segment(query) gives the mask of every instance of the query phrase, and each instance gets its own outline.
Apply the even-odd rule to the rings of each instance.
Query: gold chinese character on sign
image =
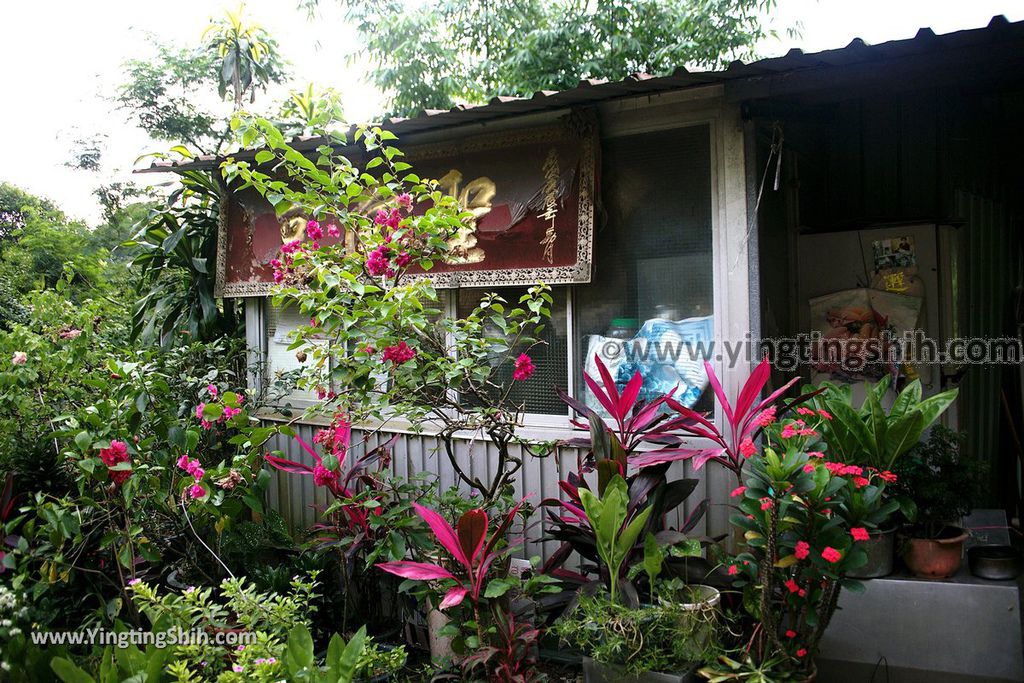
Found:
[[[551,148],[543,164],[544,184],[544,209],[538,216],[543,220],[551,221],[540,244],[544,247],[543,257],[549,264],[553,262],[553,251],[556,239],[555,219],[558,211],[558,186],[560,177],[557,152]]]
[[[449,262],[463,264],[479,263],[485,259],[485,251],[477,245],[477,221],[491,211],[493,198],[496,194],[496,185],[489,177],[481,176],[461,186],[463,175],[456,169],[452,169],[438,181],[439,188],[448,195],[456,198],[462,208],[472,214],[472,218],[462,227],[457,232],[449,241],[452,252]]]

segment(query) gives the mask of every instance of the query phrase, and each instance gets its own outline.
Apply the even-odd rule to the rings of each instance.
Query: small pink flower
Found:
[[[797,637],[797,633],[794,630],[790,629],[785,632],[785,636],[788,638],[792,639]]]
[[[784,584],[790,593],[799,593],[800,589],[796,582],[792,578],[788,580]]]
[[[204,402],[200,402],[195,411],[196,418],[202,420],[204,417],[204,412],[206,405]]]
[[[138,578],[134,578],[130,580],[129,580],[127,585],[132,586],[136,585],[142,581]]]
[[[327,225],[327,232],[328,236],[336,238],[341,236],[341,232],[340,228],[335,224],[331,223]]]
[[[816,451],[810,451],[806,453],[810,457],[816,458],[820,459],[824,457],[824,453]]]
[[[891,472],[886,470],[879,473],[879,478],[886,483],[895,483],[897,480],[897,475]]]
[[[408,193],[402,193],[396,196],[396,201],[399,207],[407,210],[411,208],[413,200],[411,195]]]
[[[196,483],[188,489],[188,494],[191,498],[196,499],[202,498],[206,494],[206,490],[200,484]]]
[[[26,364],[27,360],[27,353],[23,351],[17,351],[13,353],[11,361],[12,365],[22,365]]]
[[[855,488],[861,488],[869,484],[869,480],[867,478],[860,476],[854,477],[853,481]]]
[[[831,547],[826,547],[821,554],[822,558],[829,562],[834,564],[839,561],[842,557],[841,553],[837,550]]]
[[[772,499],[768,497],[760,498],[760,506],[763,511],[771,509],[773,505]]]
[[[738,486],[737,488],[733,489],[731,493],[730,492],[730,497],[738,497],[743,495],[747,488],[746,486]]]
[[[730,565],[727,571],[730,576],[735,576],[738,572],[738,567],[735,565]]]
[[[244,667],[241,665],[236,664],[232,666],[232,668],[233,672],[240,673],[244,672]]]
[[[796,655],[797,657],[802,658],[806,656],[807,655],[807,651],[805,648],[801,648],[797,650]]]
[[[407,252],[403,251],[398,254],[395,260],[395,265],[400,268],[406,267],[411,261],[411,256]]]
[[[819,410],[818,412],[821,417],[825,420],[828,421],[833,419],[833,417],[830,413],[825,410]]]
[[[850,532],[852,537],[856,541],[868,541],[870,537],[869,532],[865,528],[861,527],[857,527],[855,528],[851,528]]]
[[[816,468],[815,467],[812,463],[808,463],[804,465],[803,470],[806,473],[812,473],[814,472]]]
[[[810,547],[808,543],[804,541],[798,541],[795,546],[794,554],[798,560],[802,560],[806,559],[809,555]]]
[[[805,407],[801,406],[796,411],[798,414],[810,416],[816,416],[815,410]]]
[[[187,454],[182,454],[177,462],[177,467],[184,470],[188,470],[190,466],[190,461]]]
[[[773,406],[758,414],[754,421],[757,426],[766,427],[774,422],[776,418],[776,410]]]
[[[518,381],[523,381],[529,378],[536,369],[531,357],[524,353],[519,355],[515,362],[513,374],[513,380]]]
[[[741,453],[745,458],[749,458],[755,454],[757,449],[750,438],[747,438],[742,441],[739,448]]]
[[[207,386],[207,390],[210,396],[216,398],[218,394],[218,390],[216,386],[212,383]]]

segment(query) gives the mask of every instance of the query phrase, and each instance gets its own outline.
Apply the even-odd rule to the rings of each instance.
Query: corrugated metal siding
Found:
[[[314,487],[312,478],[273,471],[268,496],[269,505],[280,512],[293,534],[300,535],[319,518],[315,507],[328,505],[326,489]],[[515,480],[516,492],[519,497],[530,495],[531,503],[538,504],[542,499],[559,497],[558,481],[576,469],[577,449],[560,448],[546,458],[535,458],[513,445],[515,456],[523,458],[523,466]],[[393,471],[400,477],[427,471],[438,476],[440,491],[456,484],[456,475],[448,465],[442,444],[434,437],[427,435],[403,434],[395,444],[392,463]],[[459,440],[457,447],[457,456],[460,466],[472,476],[491,474],[497,458],[493,445],[487,441]],[[524,557],[539,555],[545,558],[558,547],[556,542],[540,543],[545,532],[539,511],[530,522],[542,522],[532,526],[525,545],[518,554]],[[709,496],[718,501],[727,500],[727,479],[714,491],[709,492],[706,480],[702,478],[701,483],[680,510],[685,516],[704,498]],[[281,450],[292,460],[312,464],[312,458],[290,437],[276,436],[267,447],[272,450]],[[389,435],[354,431],[353,436],[355,458],[387,439]],[[311,444],[317,425],[297,424],[295,428],[301,438]],[[727,533],[721,522],[716,530],[701,526],[694,530],[694,534]],[[670,473],[672,477],[686,476],[687,468],[678,463]],[[678,526],[680,518],[678,514],[669,521],[672,526]]]
[[[956,215],[966,222],[967,252],[966,280],[962,293],[967,299],[964,337],[996,338],[1012,334],[1014,329],[1009,316],[1011,298],[1016,281],[1016,265],[1017,251],[1009,217],[1003,203],[976,193],[958,190],[955,196]],[[963,399],[960,403],[962,414],[962,427],[969,436],[967,447],[973,455],[988,461],[992,473],[999,471],[1000,425],[1003,413],[1000,396],[1004,377],[1004,367],[997,365],[971,365],[962,383]]]

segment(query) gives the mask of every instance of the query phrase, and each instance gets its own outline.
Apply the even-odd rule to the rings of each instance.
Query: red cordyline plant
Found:
[[[577,470],[558,483],[564,499],[546,499],[542,505],[561,510],[548,510],[548,539],[559,540],[562,545],[548,557],[543,572],[574,583],[587,583],[587,575],[565,569],[563,565],[574,552],[595,564],[583,568],[595,572],[599,564],[594,532],[584,512],[579,490],[590,489],[584,474],[597,469],[597,494],[603,495],[608,482],[618,474],[627,482],[629,493],[628,509],[630,516],[643,506],[653,505],[646,531],[656,535],[660,543],[671,544],[682,542],[697,525],[705,513],[707,501],[697,504],[678,530],[666,528],[667,515],[680,506],[696,488],[698,481],[694,479],[668,480],[667,473],[672,457],[689,451],[679,447],[685,437],[678,432],[689,419],[671,414],[663,409],[674,392],[649,402],[638,400],[643,380],[640,373],[635,373],[621,392],[599,356],[594,356],[600,379],[584,374],[586,384],[610,417],[612,425],[608,425],[602,416],[564,391],[557,390],[562,400],[587,421],[573,419],[573,425],[590,430],[590,437],[568,440],[565,444],[588,449],[586,457],[579,460]],[[653,452],[664,456],[665,462],[629,472],[629,465],[638,462],[640,446],[658,446],[662,448]],[[643,554],[641,542],[630,558]]]
[[[272,467],[281,471],[303,475],[313,476],[315,485],[325,487],[338,499],[351,499],[355,494],[355,484],[365,473],[369,466],[380,461],[395,440],[397,435],[353,462],[347,471],[344,470],[351,446],[351,424],[343,417],[338,417],[329,428],[318,431],[314,441],[330,453],[326,458],[321,458],[317,451],[297,435],[293,437],[314,460],[312,466],[277,456],[267,455],[266,460]],[[371,509],[364,505],[353,504],[340,506],[348,523],[354,530],[368,534],[372,531],[369,522],[371,514],[380,514],[379,509]]]
[[[770,377],[770,365],[766,358],[758,365],[745,382],[733,406],[730,402],[710,363],[705,361],[705,368],[710,385],[723,412],[727,425],[724,433],[712,422],[698,412],[683,405],[669,396],[665,397],[666,403],[684,418],[672,426],[687,434],[714,442],[714,446],[697,448],[679,448],[642,454],[632,460],[637,467],[644,467],[679,460],[693,460],[694,469],[699,469],[710,461],[716,462],[733,472],[740,482],[745,461],[757,451],[753,441],[757,431],[776,420],[776,410],[773,405],[799,378],[794,378],[765,398],[759,398]]]
[[[519,501],[488,537],[489,519],[485,510],[477,508],[467,511],[459,519],[454,528],[438,513],[414,502],[413,507],[417,513],[428,525],[439,543],[459,565],[461,571],[459,577],[440,564],[402,560],[377,564],[380,569],[403,578],[425,581],[446,580],[454,581],[455,585],[448,589],[438,608],[442,610],[459,605],[468,597],[473,607],[480,636],[480,643],[484,643],[480,613],[481,594],[488,572],[495,562],[507,554],[512,544],[498,548],[524,501]]]

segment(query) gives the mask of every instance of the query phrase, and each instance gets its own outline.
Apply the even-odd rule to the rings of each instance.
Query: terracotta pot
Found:
[[[908,568],[915,576],[932,579],[942,579],[950,577],[957,572],[961,564],[964,542],[968,536],[962,529],[956,528],[954,533],[947,533],[948,538],[929,539],[925,538],[908,538],[903,549],[903,558]]]

